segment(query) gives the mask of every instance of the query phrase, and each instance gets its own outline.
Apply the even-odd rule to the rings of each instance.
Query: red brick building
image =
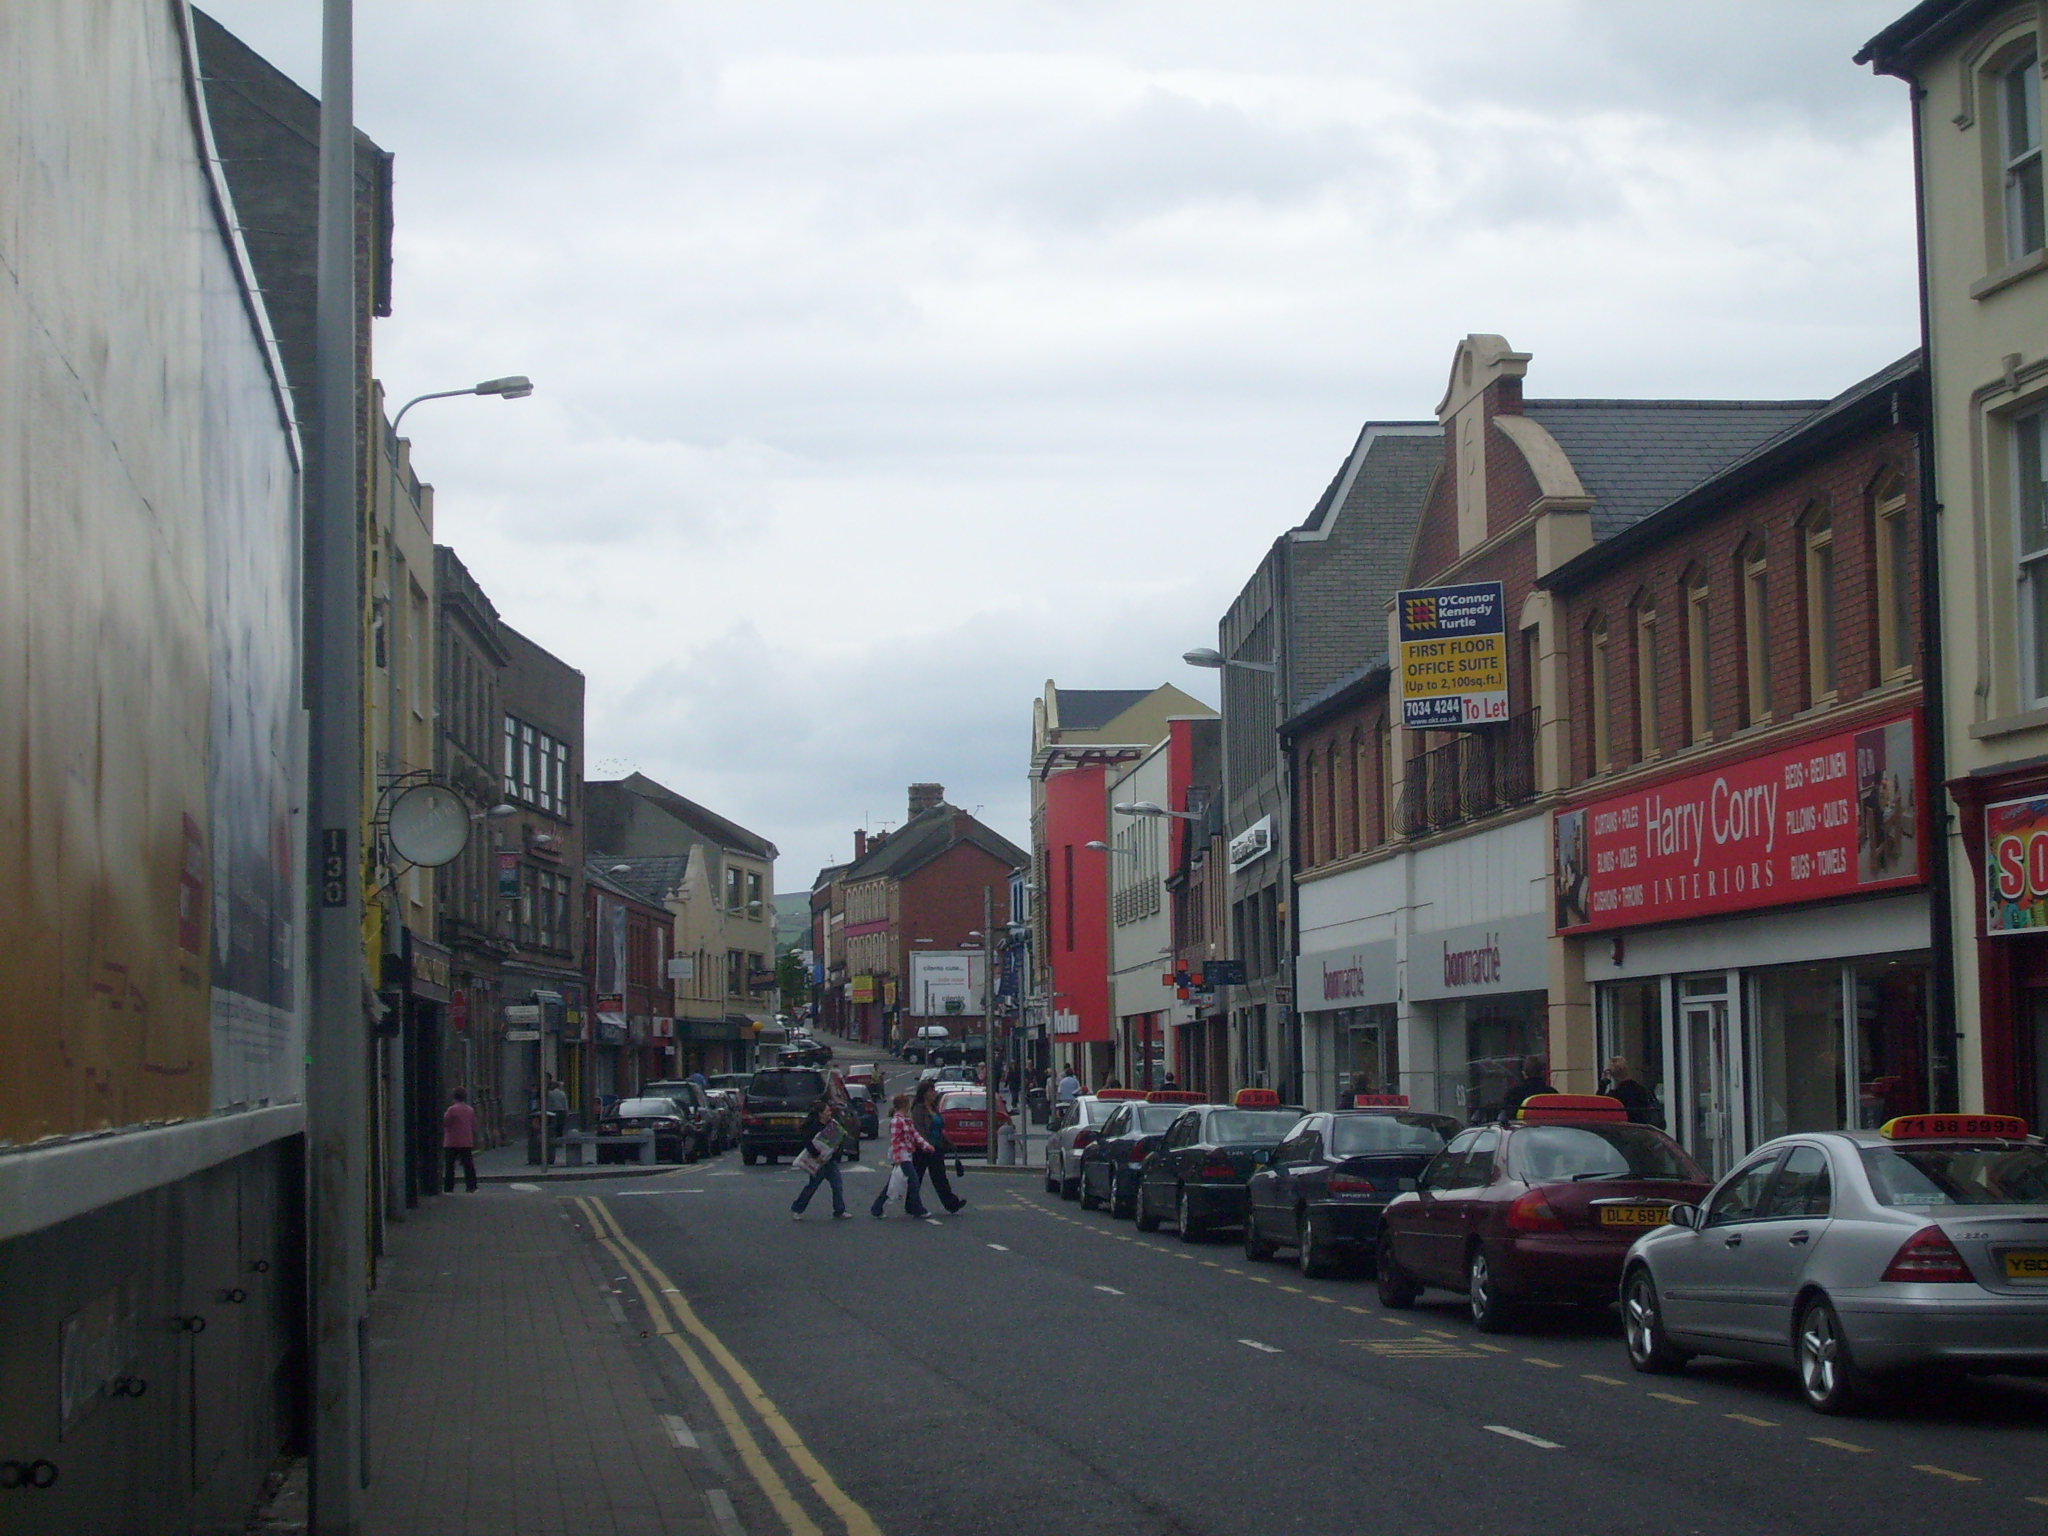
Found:
[[[674,994],[667,963],[675,951],[673,915],[666,904],[680,860],[661,856],[637,859],[602,858],[586,864],[587,915],[586,982],[594,1013],[592,1095],[595,1100],[633,1095],[642,1083],[673,1075],[677,1068]]]

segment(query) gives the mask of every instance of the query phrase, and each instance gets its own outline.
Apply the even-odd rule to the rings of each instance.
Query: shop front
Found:
[[[1959,1013],[1976,1016],[1982,1107],[1986,1112],[2019,1114],[2036,1126],[2048,1121],[2048,768],[2038,764],[2023,772],[1988,773],[1950,782],[1971,874],[1967,895],[1958,871],[1957,912],[1974,911],[1976,980],[1975,999],[1958,999]]]
[[[1305,953],[1297,959],[1295,996],[1303,1019],[1304,1065],[1313,1104],[1341,1104],[1352,1091],[1400,1092],[1396,944],[1391,938]]]
[[[1494,1118],[1529,1056],[1548,1057],[1548,920],[1541,914],[1526,914],[1450,929],[1418,932],[1409,937],[1405,967],[1410,1049],[1401,1080],[1416,1103],[1473,1122]]]
[[[1752,1147],[1790,1131],[1875,1127],[1897,1115],[1956,1107],[1956,1052],[1934,1025],[1929,905],[1924,883],[1924,783],[1918,714],[1908,714],[1582,804],[1555,814],[1555,892],[1560,943],[1577,947],[1592,994],[1600,1061],[1618,1058],[1649,1095],[1645,1117],[1672,1132],[1711,1172],[1723,1172]]]

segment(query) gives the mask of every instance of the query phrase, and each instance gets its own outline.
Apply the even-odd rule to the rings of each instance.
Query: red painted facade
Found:
[[[1046,963],[1052,990],[1048,1012],[1054,1023],[1053,1044],[1107,1043],[1112,1039],[1108,979],[1108,859],[1085,844],[1107,839],[1104,767],[1084,764],[1048,776],[1044,788],[1045,867],[1040,880],[1045,902]],[[1064,1014],[1073,1016],[1079,1028],[1063,1033]]]

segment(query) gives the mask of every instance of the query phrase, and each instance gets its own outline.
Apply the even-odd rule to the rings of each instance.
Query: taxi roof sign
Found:
[[[1104,1088],[1097,1091],[1093,1096],[1099,1100],[1114,1101],[1145,1100],[1148,1096],[1144,1090],[1119,1088]]]
[[[1205,1096],[1197,1092],[1182,1090],[1154,1090],[1145,1095],[1146,1101],[1152,1103],[1198,1103],[1205,1102]]]
[[[1517,1119],[1534,1123],[1571,1120],[1627,1121],[1627,1110],[1620,1100],[1608,1095],[1551,1093],[1529,1096],[1518,1109]]]
[[[2003,1115],[1949,1115],[1923,1114],[1892,1118],[1879,1128],[1879,1135],[1889,1140],[1951,1139],[1961,1138],[2025,1139],[2029,1133],[2028,1123],[2022,1117]]]
[[[1277,1090],[1266,1088],[1246,1088],[1238,1090],[1231,1102],[1234,1108],[1257,1108],[1278,1107],[1281,1101]]]
[[[1404,1094],[1358,1094],[1354,1096],[1353,1108],[1373,1108],[1382,1107],[1405,1108],[1410,1106],[1410,1097]]]

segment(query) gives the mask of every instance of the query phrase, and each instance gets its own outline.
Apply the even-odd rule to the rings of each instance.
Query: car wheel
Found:
[[[1377,1245],[1376,1272],[1378,1297],[1383,1308],[1405,1310],[1413,1308],[1423,1288],[1411,1278],[1401,1266],[1388,1236],[1383,1230]]]
[[[1122,1193],[1122,1182],[1113,1174],[1111,1179],[1108,1209],[1111,1218],[1119,1220],[1128,1220],[1134,1215],[1135,1192],[1127,1199]]]
[[[680,1146],[681,1156],[680,1160],[686,1164],[693,1164],[701,1159],[702,1153],[702,1145],[699,1138],[693,1136],[682,1139]]]
[[[1508,1331],[1512,1323],[1512,1306],[1501,1293],[1485,1252],[1482,1248],[1474,1250],[1468,1269],[1468,1299],[1473,1322],[1481,1333],[1500,1333]]]
[[[1058,1194],[1060,1187],[1059,1182],[1054,1175],[1049,1164],[1045,1173],[1044,1184],[1045,1192],[1051,1194]]]
[[[1102,1202],[1093,1192],[1093,1188],[1085,1164],[1080,1182],[1079,1203],[1083,1210],[1091,1211],[1101,1208]]]
[[[1248,1207],[1242,1227],[1243,1252],[1248,1261],[1261,1262],[1272,1259],[1276,1252],[1276,1246],[1261,1235],[1252,1212]]]
[[[1668,1374],[1682,1369],[1691,1355],[1671,1343],[1664,1329],[1654,1279],[1647,1267],[1640,1264],[1630,1271],[1624,1283],[1622,1305],[1625,1343],[1631,1364],[1636,1371],[1652,1374]]]
[[[1136,1193],[1134,1204],[1135,1225],[1138,1231],[1145,1233],[1156,1232],[1161,1223],[1160,1217],[1152,1211],[1150,1203],[1146,1198],[1144,1187],[1141,1183]]]
[[[757,1154],[753,1149],[743,1147],[741,1153],[743,1165],[752,1166],[756,1163]]]
[[[1184,1187],[1178,1193],[1176,1201],[1176,1216],[1180,1239],[1185,1243],[1195,1243],[1205,1240],[1207,1236],[1206,1230],[1194,1218],[1188,1194]]]
[[[1313,1212],[1303,1212],[1299,1218],[1297,1235],[1299,1268],[1304,1277],[1312,1279],[1330,1278],[1339,1272],[1342,1264],[1321,1237]]]
[[[1833,1415],[1854,1411],[1870,1394],[1867,1380],[1855,1364],[1837,1315],[1826,1298],[1815,1296],[1801,1310],[1795,1332],[1795,1348],[1800,1386],[1809,1406],[1819,1413]]]

